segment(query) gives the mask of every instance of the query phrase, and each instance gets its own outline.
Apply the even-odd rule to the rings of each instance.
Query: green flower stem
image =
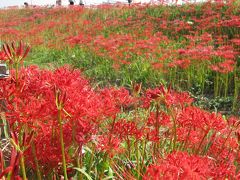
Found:
[[[173,152],[175,150],[176,146],[177,135],[176,132],[177,132],[176,129],[176,121],[174,117],[173,122],[173,131],[174,135],[173,140]]]
[[[217,72],[216,74],[214,88],[214,97],[216,98],[218,95],[218,93],[219,89],[218,91],[219,85],[219,75]]]
[[[135,148],[136,152],[136,156],[137,166],[137,179],[140,179],[140,162],[139,151],[138,144],[138,140],[136,140]]]
[[[36,148],[34,143],[31,144],[32,151],[34,158],[35,166],[36,164],[37,178],[39,180],[41,180],[41,174],[39,166],[38,161],[36,154]]]
[[[177,135],[177,130],[176,117],[172,108],[168,109],[171,111],[169,112],[171,117],[172,117],[173,122],[173,126],[172,133],[173,131],[172,138],[170,144],[170,148],[172,145],[172,151],[174,151],[176,147]]]
[[[187,87],[188,89],[192,86],[191,77],[191,73],[192,75],[191,71],[191,67],[189,67],[187,73]]]
[[[77,158],[77,166],[80,170],[82,167],[82,148],[83,147],[79,148],[79,152]],[[82,174],[83,173],[78,172],[77,176],[78,178],[76,179],[82,180],[83,179]]]
[[[143,170],[144,164],[144,162],[146,154],[147,143],[146,140],[143,140],[143,147],[141,155],[142,153],[142,161],[141,166]]]
[[[155,122],[155,126],[156,132],[157,137],[159,137],[159,130],[160,126],[159,117],[159,109],[160,107],[159,102],[157,102],[156,107],[156,115],[155,120],[156,118]],[[156,155],[158,151],[159,146],[157,145],[159,145],[158,142],[156,143],[154,143],[154,148],[153,152],[154,150],[154,155]]]
[[[232,106],[232,110],[234,113],[237,109],[237,104],[238,100],[239,92],[240,83],[238,78],[236,74],[236,70],[235,72],[234,83],[234,97]]]
[[[58,109],[58,119],[60,131],[60,141],[61,145],[62,159],[62,164],[64,176],[64,179],[66,180],[68,179],[67,174],[66,161],[65,154],[65,150],[63,136],[63,127],[61,113],[61,109]]]
[[[22,153],[20,159],[20,164],[23,178],[23,180],[27,180],[26,172],[25,168],[24,157]]]
[[[223,150],[225,145],[231,134],[233,130],[232,128],[229,132],[222,145],[221,148],[218,153],[217,156],[218,157]]]
[[[202,138],[200,143],[195,153],[196,154],[198,154],[203,143],[205,138],[206,138],[209,131],[209,130],[208,128],[203,137],[204,138]]]
[[[228,89],[228,78],[229,80],[228,76],[230,75],[226,74],[225,79],[225,84],[224,95],[225,99],[227,97]]]
[[[12,171],[11,171],[8,173],[7,180],[11,180],[12,178]]]
[[[205,72],[205,67],[203,67],[202,70],[200,77],[201,75],[201,87],[202,95],[204,95],[205,84],[205,80],[207,72]]]
[[[190,127],[186,138],[183,144],[182,148],[183,152],[187,147],[190,135],[191,131],[191,127]]]

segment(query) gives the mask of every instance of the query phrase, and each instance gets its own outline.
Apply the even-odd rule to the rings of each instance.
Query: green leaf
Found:
[[[85,172],[85,169],[81,168],[72,168],[78,171],[84,175],[85,175],[88,180],[93,180],[90,175]]]
[[[113,176],[109,176],[103,179],[101,180],[106,180],[113,179],[115,177]]]
[[[88,147],[86,146],[83,147],[83,148],[85,151],[91,153],[89,154],[93,154],[92,150]]]
[[[109,167],[108,176],[111,177],[115,177],[113,175],[113,171],[111,167]]]

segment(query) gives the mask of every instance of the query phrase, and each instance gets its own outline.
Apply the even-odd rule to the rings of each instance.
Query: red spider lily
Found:
[[[144,107],[149,107],[151,103],[153,100],[164,104],[168,107],[173,106],[185,107],[186,105],[190,105],[193,101],[193,100],[189,95],[188,93],[179,93],[175,92],[169,88],[167,89],[166,89],[162,86],[158,87],[160,88],[152,89],[148,89],[146,92],[145,98],[143,98]]]
[[[161,126],[170,128],[172,125],[171,126],[170,116],[164,112],[162,111],[160,112],[159,113],[158,120]],[[154,126],[156,122],[156,112],[151,112],[148,118],[147,125],[150,126]]]
[[[217,63],[213,65],[210,66],[210,68],[214,71],[225,74],[232,72],[233,72],[234,68],[235,68],[236,62],[232,60],[226,60],[223,62]]]
[[[0,60],[7,60],[7,56],[4,51],[0,51]]]
[[[212,129],[219,131],[220,131],[225,128],[226,124],[224,120],[222,119],[221,115],[213,114],[215,113],[210,113],[206,111],[201,110],[200,108],[189,106],[190,107],[186,107],[179,115],[177,119],[178,122],[180,126],[186,127],[199,128],[205,131]]]
[[[136,97],[140,94],[142,86],[142,83],[139,83],[131,82],[133,94],[134,97]]]
[[[234,131],[229,129],[225,129],[227,130],[214,134],[211,138],[211,145],[207,153],[209,155],[212,157],[216,158],[219,161],[225,161],[232,162],[232,164],[235,160],[239,160],[234,158],[238,156],[237,147],[238,149],[238,140],[234,133]]]
[[[191,61],[187,59],[185,60],[175,60],[171,63],[168,64],[169,67],[179,67],[183,69],[184,69],[188,68],[191,62]]]
[[[159,160],[158,164],[153,165],[149,166],[146,173],[144,177],[144,179],[150,179],[157,180],[165,178],[163,179],[197,179],[220,178],[236,178],[239,176],[235,173],[235,169],[234,166],[227,164],[229,163],[221,164],[223,163],[215,164],[217,163],[213,159],[206,157],[197,156],[191,155],[185,152],[173,152],[166,157],[166,159],[159,159]],[[218,173],[221,172],[220,174]]]
[[[136,123],[134,122],[129,122],[124,119],[122,120],[120,120],[114,124],[113,133],[117,136],[118,136],[122,139],[131,139],[129,138],[133,137],[137,139],[139,139],[143,136],[142,135],[141,129],[138,129]]]
[[[97,149],[100,151],[106,152],[110,157],[112,157],[116,154],[121,153],[119,152],[123,152],[123,147],[122,149],[120,145],[121,141],[118,137],[117,137],[110,135],[111,136],[106,136],[102,135],[97,138]]]
[[[146,99],[144,101],[149,105],[150,105],[149,103],[153,100],[159,101],[157,100],[159,99],[160,101],[164,99],[166,94],[169,92],[169,88],[168,90],[164,88],[164,86],[162,85],[158,88],[152,89],[148,89],[145,94],[146,94]]]
[[[198,129],[194,129],[194,127],[192,128],[191,126],[190,128],[182,127],[181,126],[177,128],[177,141],[183,143],[184,143],[184,149],[188,149],[189,148],[194,149],[198,144],[198,147],[200,143],[204,136],[203,132],[202,132]]]
[[[239,52],[236,52],[232,46],[220,46],[214,53],[214,55],[221,57],[225,59],[234,60],[236,56],[238,53]]]
[[[239,38],[235,38],[230,41],[233,42],[235,45],[240,46],[240,39]]]
[[[155,63],[151,63],[154,69],[162,69],[163,67],[163,63],[157,62],[153,62]]]
[[[22,41],[20,41],[18,46],[17,48],[15,42],[13,42],[10,44],[5,44],[3,45],[3,49],[8,61],[9,61],[9,64],[21,63],[23,60],[27,55],[30,50],[30,46],[26,46]]]
[[[130,95],[129,91],[124,88],[117,89],[113,88],[108,88],[110,89],[105,88],[99,93],[102,95],[103,99],[102,99],[106,109],[105,110],[106,113],[110,111],[111,111],[114,113],[119,112],[119,111],[121,107],[126,108],[133,106],[136,101],[136,99]]]
[[[161,137],[160,138],[159,131],[160,130],[155,129],[148,127],[150,128],[146,127],[144,130],[144,134],[147,140],[150,142],[158,143],[159,142]]]
[[[231,127],[236,127],[237,128],[240,124],[240,119],[239,118],[234,116],[230,116],[227,120],[228,125]]]

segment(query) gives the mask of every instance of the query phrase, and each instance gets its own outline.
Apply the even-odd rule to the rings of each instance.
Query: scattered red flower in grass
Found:
[[[238,38],[234,38],[236,39],[232,39],[231,42],[233,42],[235,45],[240,46],[240,39]]]
[[[213,71],[225,74],[232,72],[233,72],[234,68],[235,68],[236,62],[232,60],[226,60],[223,62],[217,63],[213,65],[210,66],[210,67]]]

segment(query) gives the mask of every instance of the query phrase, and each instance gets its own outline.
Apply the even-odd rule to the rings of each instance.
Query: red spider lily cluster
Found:
[[[186,92],[177,92],[163,86],[153,89],[148,89],[145,93],[141,93],[141,85],[133,83],[131,92],[123,88],[118,88],[92,89],[87,80],[83,78],[79,70],[75,70],[65,66],[52,71],[48,70],[41,70],[34,65],[27,68],[20,67],[16,81],[16,70],[12,70],[13,77],[1,81],[0,97],[5,100],[6,111],[5,116],[9,127],[11,147],[10,162],[7,166],[1,163],[1,178],[7,175],[12,179],[18,179],[22,176],[24,180],[29,174],[25,169],[27,167],[37,174],[38,179],[43,177],[64,175],[64,179],[76,174],[74,167],[84,167],[85,154],[82,153],[83,148],[89,146],[94,153],[104,153],[103,162],[111,159],[110,165],[113,169],[116,177],[135,178],[134,172],[144,179],[157,179],[168,178],[172,179],[197,178],[235,179],[239,178],[239,130],[240,120],[236,117],[225,118],[220,114],[210,113],[192,105],[193,99]],[[122,165],[116,157],[120,157],[128,162],[127,167],[116,168]],[[123,118],[124,113],[134,113],[129,118]],[[5,162],[3,151],[0,152],[1,162]],[[104,177],[101,169],[98,177]],[[133,155],[137,153],[137,158]]]
[[[76,156],[83,145],[92,140],[93,136],[99,132],[99,126],[103,121],[116,115],[120,110],[119,108],[125,104],[129,103],[129,100],[126,101],[127,95],[123,90],[112,89],[108,90],[103,90],[96,92],[90,87],[87,81],[81,77],[81,73],[77,70],[72,70],[67,67],[63,67],[54,71],[42,70],[36,67],[31,67],[27,68],[23,68],[19,71],[18,84],[12,79],[1,81],[1,98],[5,99],[8,111],[5,114],[10,130],[18,135],[18,139],[23,132],[34,132],[32,140],[27,145],[33,144],[35,149],[34,155],[31,148],[27,148],[23,143],[19,147],[25,149],[23,153],[26,157],[28,167],[37,168],[34,160],[36,157],[42,173],[46,174],[59,167],[62,156],[59,138],[60,135],[58,117],[59,108],[61,111],[61,116],[63,127],[63,136],[66,153],[73,148],[76,154],[71,156],[66,155],[66,160],[69,164],[74,163]]]

